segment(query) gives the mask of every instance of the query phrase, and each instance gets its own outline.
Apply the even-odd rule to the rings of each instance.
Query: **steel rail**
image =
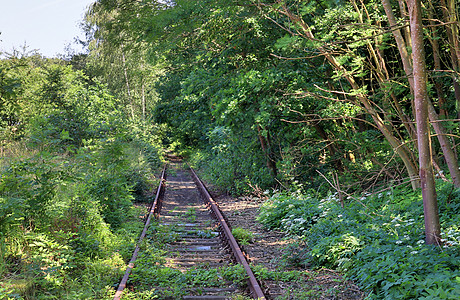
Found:
[[[158,213],[158,207],[160,204],[162,194],[164,190],[165,182],[165,173],[167,165],[165,165],[162,171],[161,176],[157,190],[155,198],[150,208],[147,220],[146,220],[144,228],[140,236],[135,249],[133,253],[132,257],[127,267],[124,275],[120,283],[113,299],[114,300],[120,300],[122,294],[125,288],[130,274],[132,269],[134,268],[134,264],[137,258],[141,243],[145,237],[152,218],[154,214]]]
[[[202,194],[206,201],[209,205],[214,215],[218,221],[231,248],[234,256],[238,263],[240,263],[244,268],[248,276],[249,287],[255,299],[266,300],[266,298],[263,292],[242,251],[232,233],[230,228],[224,218],[221,212],[213,198],[210,195],[205,186],[191,167],[189,167],[194,178]]]

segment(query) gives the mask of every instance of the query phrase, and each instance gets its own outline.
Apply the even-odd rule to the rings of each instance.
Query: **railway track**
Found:
[[[247,262],[218,207],[192,169],[186,171],[180,161],[172,161],[168,174],[167,184],[162,178],[144,228],[125,274],[115,295],[114,300],[121,299],[124,289],[128,286],[134,290],[136,286],[136,280],[129,281],[130,272],[137,278],[142,277],[144,284],[147,283],[154,296],[166,299],[182,299],[187,300],[200,299],[207,300],[242,299],[266,299]],[[161,272],[170,274],[170,285],[166,282],[158,282],[155,278],[160,273],[155,273],[150,284],[146,279],[150,275],[138,275],[144,273],[135,269],[136,260],[139,255],[145,258],[145,244],[153,243],[155,239],[164,239],[161,263],[157,261],[158,267]],[[150,233],[150,222],[154,222],[157,229],[161,229],[161,233]],[[169,235],[167,239],[160,235]]]

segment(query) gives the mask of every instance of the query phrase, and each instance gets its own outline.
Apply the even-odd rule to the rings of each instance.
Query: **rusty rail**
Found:
[[[255,299],[266,300],[266,298],[263,292],[242,251],[232,233],[229,227],[216,203],[207,190],[205,186],[198,177],[194,170],[190,167],[191,172],[202,194],[206,201],[209,205],[214,215],[218,221],[231,248],[234,256],[237,262],[241,264],[244,268],[248,276],[249,287]]]
[[[132,269],[134,268],[134,264],[137,258],[140,249],[140,245],[146,234],[152,218],[154,215],[158,213],[158,208],[160,204],[161,199],[161,195],[164,193],[165,179],[166,164],[162,171],[161,176],[157,190],[155,198],[149,210],[148,218],[147,219],[143,230],[140,236],[135,249],[132,256],[124,275],[120,283],[113,299],[114,300],[120,300],[122,294]]]

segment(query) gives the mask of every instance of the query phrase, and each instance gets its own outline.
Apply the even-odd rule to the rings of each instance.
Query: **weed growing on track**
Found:
[[[196,212],[197,212],[195,207],[192,207],[188,209],[186,213],[186,217],[188,220],[188,221],[192,222],[192,223],[196,221]]]
[[[401,187],[383,193],[362,195],[357,199],[349,198],[344,209],[335,195],[320,199],[300,193],[277,193],[262,206],[259,220],[268,227],[281,229],[298,239],[297,243],[291,245],[284,258],[286,265],[337,268],[345,273],[349,279],[353,279],[365,290],[370,293],[369,299],[456,299],[460,298],[460,221],[460,190],[455,190],[448,183],[438,182],[439,189],[438,194],[442,228],[443,244],[437,247],[424,244],[422,199],[418,192],[413,192]]]
[[[236,228],[232,228],[232,233],[236,240],[242,245],[247,245],[253,242],[253,236],[252,232],[241,227],[234,227]]]
[[[285,282],[300,281],[301,279],[305,274],[304,272],[296,270],[282,271],[284,270],[270,270],[260,265],[252,265],[251,268],[253,272],[259,280],[269,280]]]

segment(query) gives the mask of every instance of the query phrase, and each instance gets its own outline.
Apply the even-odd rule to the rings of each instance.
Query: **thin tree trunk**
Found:
[[[408,78],[412,92],[413,86],[413,72],[409,54],[407,50],[407,46],[400,31],[397,27],[397,23],[389,0],[382,0],[382,4],[386,13],[390,27],[393,28],[392,32],[396,42],[402,61],[403,67],[405,73]]]
[[[145,119],[145,113],[146,109],[145,98],[145,85],[143,81],[142,86],[142,117],[144,121]]]
[[[453,183],[456,188],[460,188],[460,173],[458,161],[457,157],[453,149],[452,144],[448,138],[442,125],[439,121],[438,115],[429,98],[427,102],[428,108],[429,118],[432,123],[433,127],[435,131],[447,164],[451,177]]]
[[[130,104],[131,112],[131,116],[133,120],[134,118],[134,107],[133,100],[131,96],[131,93],[129,81],[127,69],[126,60],[124,52],[123,51],[122,56],[123,68],[125,80],[126,85],[127,89],[128,100]]]
[[[272,156],[269,143],[268,143],[266,138],[262,135],[260,125],[257,125],[258,132],[258,136],[261,146],[263,153],[265,154],[267,167],[269,170],[274,179],[277,175],[277,171],[276,164],[273,159]]]
[[[398,0],[398,2],[400,10],[400,16],[402,20],[407,19],[408,15],[407,11],[406,6],[405,0]],[[406,42],[407,45],[411,45],[411,38],[410,29],[408,26],[404,26],[402,30],[403,30]]]
[[[414,84],[414,98],[416,113],[416,118],[418,141],[420,176],[424,208],[426,244],[437,244],[440,240],[440,227],[436,193],[433,169],[430,136],[428,110],[427,76],[426,74],[425,57],[423,39],[423,32],[421,8],[420,0],[407,0],[409,11],[412,45]]]
[[[430,1],[430,7],[428,8],[428,12],[430,21],[432,37],[430,37],[430,41],[432,46],[433,51],[433,55],[434,69],[437,70],[441,70],[441,60],[440,49],[438,39],[439,37],[437,33],[437,29],[435,28],[434,15],[433,16],[434,9]],[[447,118],[448,114],[444,107],[446,103],[446,101],[442,87],[442,84],[439,79],[435,77],[433,80],[434,82],[438,98],[438,104],[440,113],[439,114],[441,118]]]

